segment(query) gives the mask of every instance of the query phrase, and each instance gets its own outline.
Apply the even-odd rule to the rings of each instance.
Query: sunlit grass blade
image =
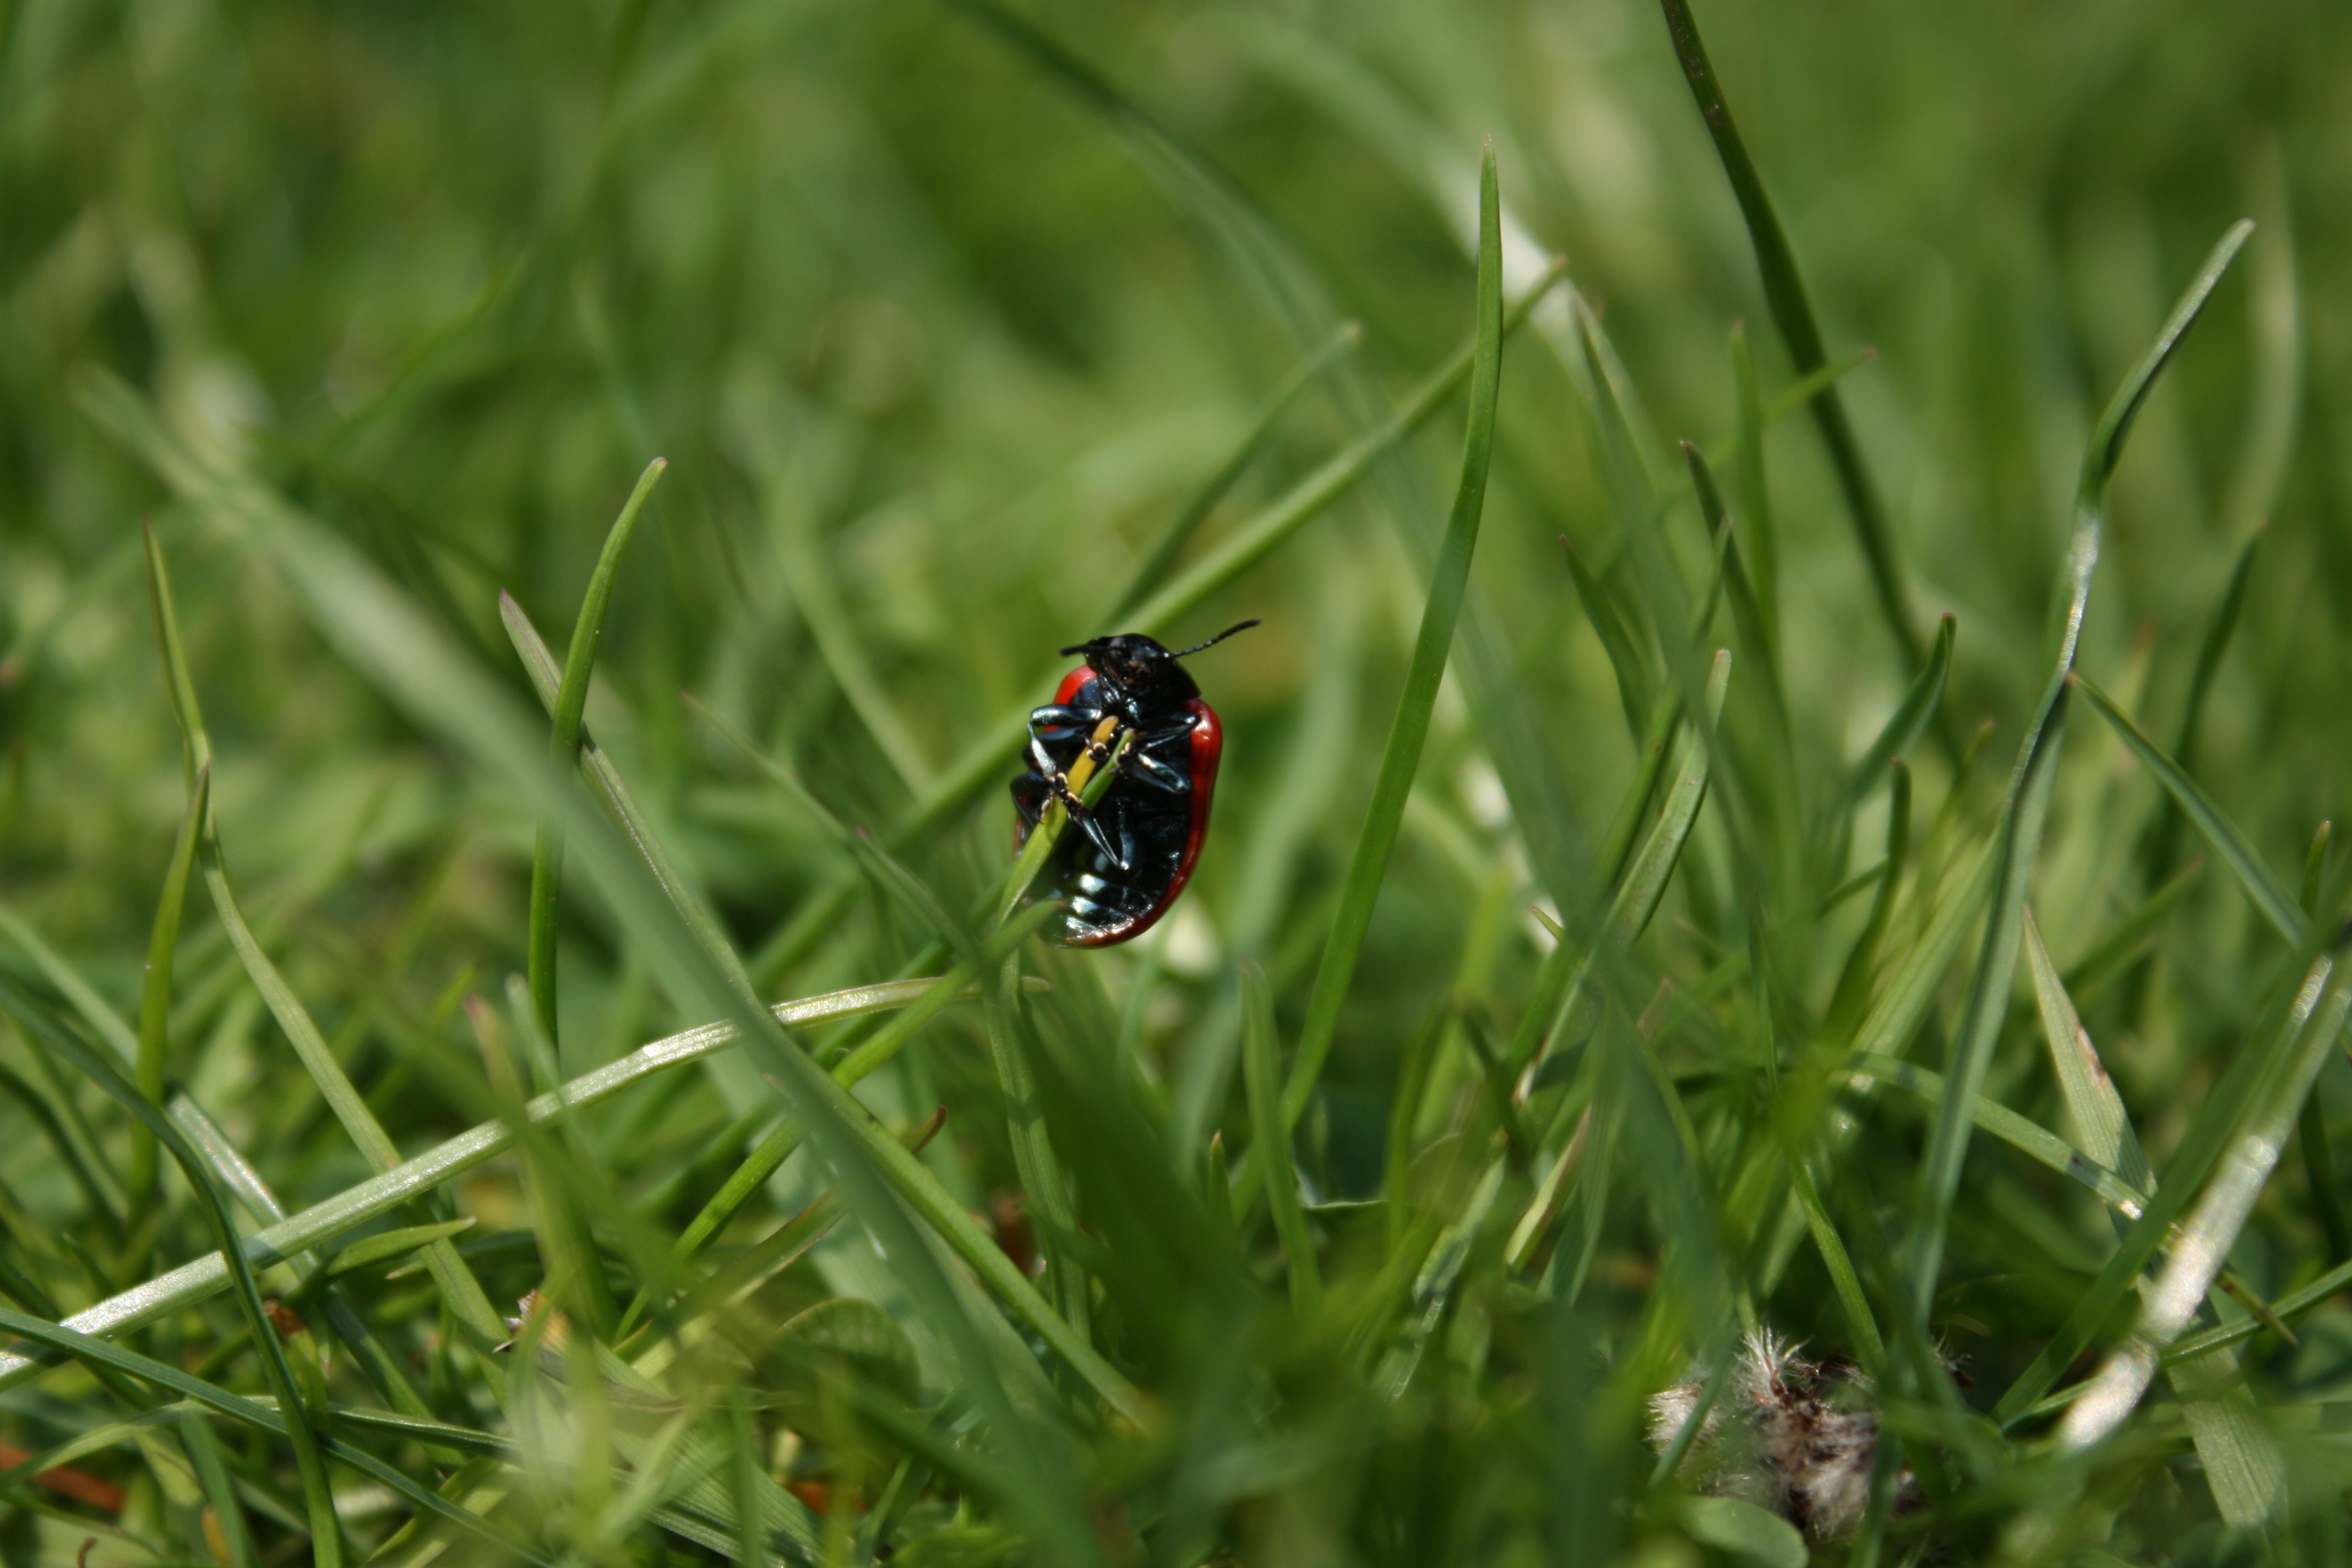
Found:
[[[2302,910],[2243,835],[2171,758],[2168,757],[2125,712],[2093,682],[2078,672],[2072,678],[2074,686],[2154,776],[2235,877],[2258,913],[2290,942],[2300,942],[2307,924]]]
[[[1673,46],[1732,186],[1757,259],[1768,306],[1801,377],[1826,369],[1827,354],[1794,252],[1728,109],[1686,0],[1661,0]],[[1811,404],[1867,566],[1882,618],[1915,671],[1926,662],[1906,584],[1896,558],[1888,524],[1834,383],[1824,384]]]
[[[1388,866],[1454,639],[1482,515],[1492,444],[1503,339],[1499,209],[1495,158],[1490,144],[1482,163],[1477,304],[1478,333],[1460,483],[1378,778],[1310,999],[1282,1103],[1284,1126],[1295,1126],[1321,1073]]]
[[[2202,638],[2171,755],[2185,774],[2193,767],[2202,721],[2212,683],[2241,619],[2247,587],[2263,533],[2258,528],[2242,547],[2224,594]],[[2177,866],[2184,815],[2179,804],[2168,795],[2147,837],[2147,879],[2154,884],[2168,879]]]
[[[2159,1186],[2094,1281],[2074,1304],[2064,1323],[1997,1402],[1991,1416],[2005,1426],[2021,1418],[2082,1351],[2129,1289],[2189,1202],[2201,1190],[2249,1106],[2274,1077],[2300,1038],[2333,970],[2330,959],[2315,957],[2294,987],[2275,997],[2202,1101],[2159,1175]]]
[[[581,605],[551,713],[550,755],[567,769],[578,763],[583,718],[599,641],[618,565],[655,486],[667,467],[667,459],[656,458],[644,471],[607,535]],[[556,1000],[557,935],[562,862],[562,839],[553,825],[541,826],[532,863],[528,942],[529,982],[532,1005],[546,1039],[561,1047]]]
[[[2352,990],[2340,986],[2319,994],[2328,977],[2323,968],[2299,1000],[2278,1068],[2181,1226],[2181,1235],[2147,1294],[2131,1338],[2109,1356],[2062,1421],[2058,1438],[2065,1447],[2088,1447],[2119,1426],[2146,1391],[2165,1348],[2185,1330],[2231,1251],[2277,1160],[2305,1097],[2340,1037],[2352,1005]]]

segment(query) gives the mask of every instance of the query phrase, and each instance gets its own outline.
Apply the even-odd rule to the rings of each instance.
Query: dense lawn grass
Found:
[[[416,8],[23,1],[0,15],[0,1563],[1353,1563],[2344,1562],[2352,1240],[2333,1142],[2352,1100],[2337,956],[2352,859],[2329,848],[2352,717],[2346,470],[2351,24],[2337,7],[1646,5],[1219,8],[793,0]],[[1010,853],[1024,718],[1094,634],[1197,641],[1245,616],[1265,624],[1189,661],[1226,728],[1213,829],[1190,891],[1148,937],[1096,952],[1049,947],[1024,891],[1062,818]]]

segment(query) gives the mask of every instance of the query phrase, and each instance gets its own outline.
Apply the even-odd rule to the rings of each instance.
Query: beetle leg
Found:
[[[1152,756],[1139,747],[1129,751],[1121,763],[1121,769],[1139,781],[1171,794],[1189,794],[1192,786],[1186,774]]]
[[[1058,738],[1071,733],[1089,731],[1105,715],[1101,709],[1055,704],[1035,708],[1029,716],[1028,724],[1033,735],[1049,735]]]
[[[1066,775],[1057,773],[1051,775],[1049,780],[1054,797],[1062,803],[1071,823],[1080,828],[1097,850],[1111,863],[1122,869],[1127,869],[1127,863],[1112,842],[1106,829],[1094,813],[1087,809],[1069,785]]]

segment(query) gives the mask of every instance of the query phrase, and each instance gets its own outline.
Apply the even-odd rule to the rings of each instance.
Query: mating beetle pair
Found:
[[[1057,938],[1070,946],[1102,947],[1142,935],[1168,910],[1189,880],[1207,828],[1223,736],[1217,716],[1178,661],[1259,623],[1249,619],[1193,647],[1173,652],[1140,633],[1105,637],[1060,650],[1087,659],[1064,678],[1052,702],[1029,716],[1031,767],[1011,782],[1017,814],[1016,851],[1053,802],[1061,801],[1075,831],[1064,834],[1037,880],[1036,895],[1067,900]],[[1109,765],[1120,775],[1092,809],[1083,805],[1070,775],[1084,762],[1083,777]]]

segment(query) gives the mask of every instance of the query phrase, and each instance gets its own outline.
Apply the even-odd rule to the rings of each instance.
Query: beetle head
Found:
[[[1179,661],[1259,622],[1252,620],[1240,623],[1205,642],[1185,649],[1172,651],[1143,634],[1123,634],[1099,637],[1059,650],[1065,655],[1083,655],[1098,676],[1134,699],[1183,700],[1199,695],[1197,687]]]

